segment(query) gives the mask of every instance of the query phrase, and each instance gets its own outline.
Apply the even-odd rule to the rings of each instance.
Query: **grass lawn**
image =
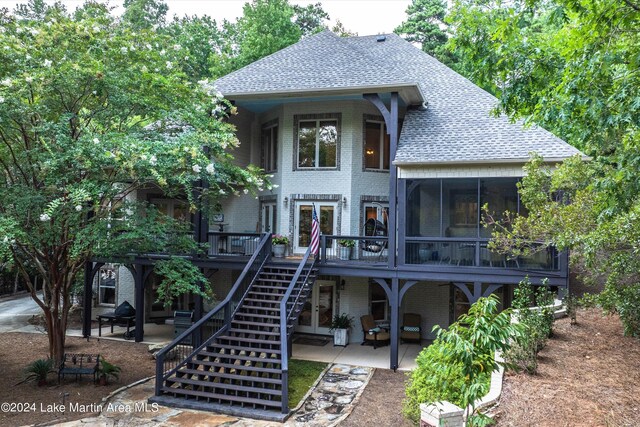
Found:
[[[288,387],[289,399],[289,408],[295,408],[303,397],[304,397],[321,373],[326,367],[328,363],[290,359],[288,364],[289,370],[289,383]]]

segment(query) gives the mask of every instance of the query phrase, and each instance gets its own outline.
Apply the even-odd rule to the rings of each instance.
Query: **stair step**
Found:
[[[251,335],[259,335],[276,336],[280,336],[280,332],[278,331],[275,332],[271,331],[266,331],[251,329],[234,328],[230,328],[227,332],[234,333],[239,333]],[[278,327],[281,325],[272,325]]]
[[[282,405],[280,401],[272,400],[267,400],[237,396],[195,391],[193,390],[179,388],[163,387],[162,392],[169,394],[178,394],[187,395],[205,398],[209,400],[219,400],[246,403],[271,407],[278,408]]]
[[[277,323],[259,322],[255,321],[241,320],[232,320],[231,324],[246,325],[252,326],[267,327],[279,327],[280,325],[280,319],[281,318],[277,317],[278,321]]]
[[[291,280],[286,279],[282,278],[268,278],[260,276],[258,279],[259,282],[276,283],[289,284]]]
[[[225,340],[227,341],[247,343],[261,344],[270,345],[280,345],[279,340],[269,340],[265,339],[249,338],[233,336],[226,335],[218,337],[219,341]]]
[[[281,364],[280,358],[265,357],[261,357],[253,356],[242,354],[235,354],[221,353],[213,351],[202,350],[197,356],[202,356],[214,358],[225,358],[241,360],[266,363]]]
[[[274,305],[278,305],[279,307],[280,301],[281,300],[269,300],[263,299],[249,298],[245,298],[244,301],[249,302],[270,303],[268,304]]]
[[[282,390],[269,388],[255,387],[242,386],[231,384],[216,382],[196,380],[188,378],[183,378],[173,377],[167,380],[174,383],[176,383],[213,388],[226,389],[237,391],[253,393],[268,394],[279,396],[282,396]]]
[[[212,361],[200,360],[192,362],[192,363],[210,367],[215,368],[233,369],[237,372],[245,371],[269,373],[270,374],[281,374],[282,370],[278,368],[270,368],[239,364],[218,362]]]
[[[258,291],[251,289],[248,293],[248,294],[253,295],[257,295],[272,296],[279,297],[279,300],[281,300],[284,293],[268,292]]]
[[[281,354],[281,350],[279,348],[269,349],[250,347],[234,345],[228,344],[216,343],[208,347],[232,350],[243,351],[251,353],[263,354],[261,353],[270,354]]]
[[[281,286],[262,284],[258,283],[258,284],[253,285],[253,288],[267,289],[274,290],[282,290],[286,291],[288,288],[288,286]]]
[[[268,319],[278,320],[280,319],[280,315],[273,315],[263,314],[253,313],[249,313],[242,311],[244,312],[237,312],[235,316],[250,317]],[[245,309],[250,309],[247,307],[245,307]]]
[[[217,378],[222,380],[223,379],[251,382],[260,382],[272,384],[281,384],[282,380],[278,378],[263,377],[258,375],[243,375],[219,372],[212,371],[206,370],[201,370],[182,368],[176,373],[180,373],[190,375],[197,375]]]

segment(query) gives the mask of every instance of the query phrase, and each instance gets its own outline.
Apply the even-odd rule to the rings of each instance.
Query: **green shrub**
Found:
[[[37,381],[39,385],[44,385],[46,382],[47,376],[49,373],[54,372],[54,360],[50,358],[45,359],[40,359],[33,362],[26,367],[25,372],[25,381]]]
[[[438,401],[447,400],[463,408],[471,407],[468,423],[473,426],[486,424],[489,420],[482,414],[476,413],[475,403],[487,393],[490,385],[490,374],[502,365],[495,360],[494,355],[497,350],[503,352],[509,349],[511,339],[521,334],[521,326],[511,324],[511,313],[509,309],[498,313],[498,299],[494,294],[486,298],[481,298],[471,306],[468,314],[461,317],[446,329],[435,326],[433,331],[437,331],[437,338],[431,346],[421,352],[417,360],[418,367],[411,374],[407,386],[403,412],[410,419],[417,422],[420,416],[419,405],[423,403],[433,403]]]
[[[640,308],[640,283],[628,285],[620,285],[613,282],[608,282],[601,293],[596,295],[586,294],[582,298],[581,303],[586,306],[592,306],[599,305],[605,312],[610,314],[617,313],[619,314],[625,335],[640,338]]]

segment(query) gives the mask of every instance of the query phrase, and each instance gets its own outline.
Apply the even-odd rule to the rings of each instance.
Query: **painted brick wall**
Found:
[[[435,335],[431,331],[435,324],[445,327],[449,324],[449,286],[442,286],[442,284],[431,282],[419,282],[409,289],[405,295],[401,307],[401,312],[400,323],[402,323],[402,313],[419,313],[422,317],[422,324],[423,338],[435,339]]]

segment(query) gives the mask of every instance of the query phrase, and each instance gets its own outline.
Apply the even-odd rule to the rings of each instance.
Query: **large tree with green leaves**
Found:
[[[149,205],[135,201],[136,190],[154,188],[170,197],[184,197],[193,212],[213,206],[221,196],[266,185],[256,169],[235,167],[228,150],[237,144],[232,127],[222,119],[234,110],[208,82],[193,83],[179,65],[185,58],[184,47],[150,29],[136,28],[113,17],[105,5],[89,3],[70,14],[57,5],[35,13],[4,14],[0,28],[0,263],[11,260],[16,265],[28,285],[31,296],[42,309],[48,330],[51,356],[58,360],[63,354],[71,290],[80,280],[86,263],[99,256],[111,257],[162,251],[177,254],[189,254],[198,249],[182,231],[189,231],[189,223],[174,223]],[[202,292],[196,283],[204,278],[187,262],[172,258],[172,275],[164,291],[167,298],[184,291]],[[42,295],[35,292],[33,273],[44,283]]]
[[[407,20],[401,23],[393,32],[404,37],[407,41],[420,43],[423,51],[439,59],[448,61],[449,56],[443,48],[448,38],[445,31],[447,26],[444,20],[446,13],[446,2],[442,0],[413,0],[406,10]]]
[[[585,279],[605,278],[607,285],[600,301],[609,309],[620,311],[630,334],[640,334],[640,259],[637,255],[640,247],[640,220],[640,84],[640,5],[633,1],[574,0],[502,1],[457,0],[450,16],[454,32],[451,42],[461,60],[461,69],[470,78],[499,97],[496,112],[543,126],[593,157],[589,163],[573,158],[555,170],[544,167],[542,159],[536,157],[527,167],[528,174],[521,185],[521,197],[529,213],[528,218],[510,218],[508,226],[496,235],[495,245],[505,250],[528,251],[542,248],[531,242],[541,241],[572,250],[573,260],[583,268]]]

